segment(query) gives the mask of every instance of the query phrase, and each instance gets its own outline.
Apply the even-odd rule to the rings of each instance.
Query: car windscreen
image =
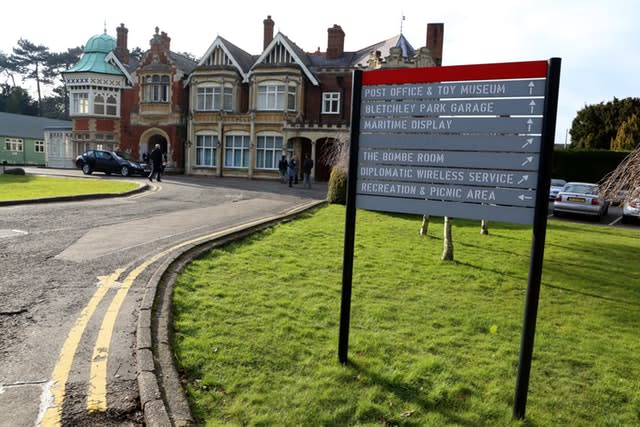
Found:
[[[578,184],[568,184],[561,190],[564,192],[584,194],[598,195],[598,190],[597,186],[586,185]]]
[[[114,152],[114,155],[125,160],[131,161],[135,161],[135,160],[130,154],[122,152]]]

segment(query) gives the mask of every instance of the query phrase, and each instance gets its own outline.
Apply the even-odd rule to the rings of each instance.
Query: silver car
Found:
[[[636,188],[633,193],[631,198],[627,199],[624,203],[623,206],[622,223],[626,223],[637,222],[640,220],[640,188]]]
[[[550,190],[549,199],[551,200],[555,200],[555,198],[559,192],[563,187],[566,183],[566,181],[561,179],[551,179],[550,186]]]
[[[600,198],[597,184],[578,182],[569,182],[561,189],[554,200],[553,207],[553,213],[556,217],[562,214],[576,214],[592,216],[599,221],[608,212],[609,202]]]

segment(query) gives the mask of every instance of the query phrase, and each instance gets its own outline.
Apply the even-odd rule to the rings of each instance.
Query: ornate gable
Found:
[[[306,54],[294,44],[287,39],[284,35],[278,33],[269,44],[265,50],[255,62],[251,69],[253,71],[257,66],[264,65],[268,66],[293,64],[299,66],[305,75],[313,85],[318,86],[318,81],[307,65]]]
[[[253,57],[249,54],[226,40],[222,37],[218,36],[211,45],[198,63],[197,67],[231,67],[235,69],[242,78],[243,81],[247,81],[249,71],[253,62]]]

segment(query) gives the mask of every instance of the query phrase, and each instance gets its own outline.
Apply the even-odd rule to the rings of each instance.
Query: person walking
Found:
[[[297,164],[295,158],[292,157],[288,163],[288,169],[289,187],[293,187],[292,186],[297,169]]]
[[[288,166],[288,163],[284,154],[279,162],[278,168],[279,166],[280,179],[281,183],[286,183]]]
[[[311,170],[313,169],[314,163],[312,159],[310,158],[308,154],[305,154],[305,159],[304,159],[302,167],[303,171],[303,188],[311,188]]]
[[[149,181],[153,181],[154,174],[156,177],[157,182],[161,182],[161,177],[163,169],[163,155],[161,149],[160,144],[156,144],[155,147],[150,154],[149,157],[151,164],[151,171],[149,177],[148,176]]]

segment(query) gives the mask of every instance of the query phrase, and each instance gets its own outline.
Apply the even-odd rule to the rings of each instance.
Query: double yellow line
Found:
[[[89,391],[87,402],[87,411],[107,411],[107,366],[110,343],[115,323],[121,307],[135,279],[150,265],[173,251],[185,246],[208,240],[212,240],[237,231],[270,221],[274,218],[263,218],[251,222],[186,241],[158,253],[134,268],[119,286],[117,291],[103,319],[94,348],[91,367]],[[56,427],[61,425],[62,410],[64,401],[66,385],[77,348],[90,320],[109,289],[116,286],[121,275],[126,270],[120,267],[108,276],[97,276],[101,284],[75,322],[64,343],[51,377],[53,404],[44,411],[40,424],[43,427]]]
[[[115,323],[121,307],[135,279],[150,265],[176,248],[183,245],[178,245],[155,255],[141,264],[133,270],[120,285],[104,316],[94,348],[90,374],[90,382],[87,407],[88,411],[105,411],[107,407],[107,371],[108,353]],[[54,405],[46,409],[42,417],[41,426],[59,426],[61,422],[61,415],[67,382],[73,361],[82,336],[91,318],[109,290],[115,285],[125,269],[121,268],[106,276],[97,276],[101,284],[79,316],[67,337],[53,371],[51,380],[53,384],[51,390]]]

